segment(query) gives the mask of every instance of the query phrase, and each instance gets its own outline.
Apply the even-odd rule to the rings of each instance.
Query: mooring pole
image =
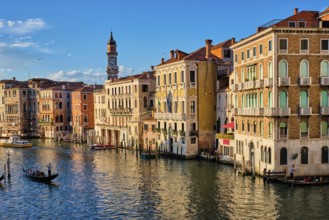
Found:
[[[11,175],[10,172],[10,154],[8,153],[7,165],[8,171],[8,178],[9,180]]]

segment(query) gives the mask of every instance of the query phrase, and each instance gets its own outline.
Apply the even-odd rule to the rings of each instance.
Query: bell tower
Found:
[[[113,38],[112,32],[109,40],[107,44],[107,51],[108,63],[106,73],[107,71],[107,79],[113,81],[115,81],[118,77],[118,72],[119,74],[117,63],[117,58],[118,52],[117,54],[116,47],[117,47],[116,42]]]

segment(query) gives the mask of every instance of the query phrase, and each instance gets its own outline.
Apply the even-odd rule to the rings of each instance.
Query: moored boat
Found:
[[[279,178],[275,178],[276,181],[287,184],[292,185],[299,185],[303,186],[310,185],[324,185],[329,184],[329,180],[328,179],[324,180],[320,178],[311,178],[297,179]]]
[[[0,180],[1,182],[4,178],[4,175],[0,176]]]
[[[23,171],[26,175],[27,176],[34,180],[41,181],[50,181],[54,179],[58,176],[58,173],[53,174],[49,176],[47,176],[42,172],[36,171],[29,169],[24,169],[23,167]]]
[[[2,147],[6,147],[21,148],[25,148],[32,147],[32,145],[29,141],[20,139],[20,137],[16,135],[14,135],[9,138],[10,139],[1,140],[0,142],[0,146]]]
[[[101,150],[112,149],[116,148],[112,145],[106,145],[98,144],[94,144],[90,146],[91,149],[96,150]]]

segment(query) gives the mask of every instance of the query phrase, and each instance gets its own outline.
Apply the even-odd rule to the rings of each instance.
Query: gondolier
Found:
[[[52,166],[50,162],[48,166],[47,164],[48,170],[48,176],[52,176],[51,175]]]

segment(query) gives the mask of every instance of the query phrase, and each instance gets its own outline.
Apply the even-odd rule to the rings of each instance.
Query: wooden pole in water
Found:
[[[4,180],[6,184],[6,165],[4,163]]]
[[[245,172],[245,159],[243,154],[242,159],[242,173],[244,176]]]
[[[8,178],[9,180],[11,176],[10,169],[10,154],[8,153],[7,165],[8,171]]]
[[[235,153],[233,159],[234,157],[234,165],[233,163],[234,167],[234,172],[236,172],[236,155]]]

